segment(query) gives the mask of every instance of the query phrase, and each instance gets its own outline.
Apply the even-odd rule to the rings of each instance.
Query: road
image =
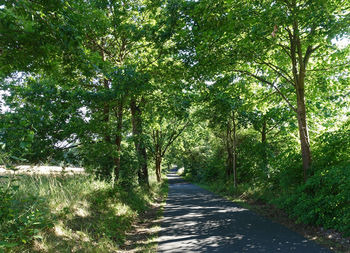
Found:
[[[271,221],[214,194],[206,190],[192,184],[186,182],[173,172],[168,174],[169,192],[160,229],[159,238],[158,252],[165,252],[169,253],[182,252],[240,252],[301,252],[309,253],[332,252],[324,248],[281,225]]]

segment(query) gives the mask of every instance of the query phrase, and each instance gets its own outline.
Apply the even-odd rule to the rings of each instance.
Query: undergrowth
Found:
[[[4,177],[0,178],[0,226],[0,252],[31,252],[35,251],[46,252],[117,252],[124,242],[126,234],[137,217],[148,209],[155,198],[164,193],[164,187],[156,183],[152,183],[149,191],[135,186],[125,189],[117,186],[113,187],[112,183],[96,180],[92,177],[87,175],[63,176],[22,175],[15,178]]]

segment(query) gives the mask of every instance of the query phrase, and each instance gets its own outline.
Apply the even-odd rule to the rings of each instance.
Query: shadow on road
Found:
[[[309,252],[331,252],[316,244],[307,240],[300,235],[278,224],[273,222],[235,204],[194,185],[187,183],[171,171],[168,175],[169,189],[169,193],[162,223],[162,229],[160,233],[158,252]]]

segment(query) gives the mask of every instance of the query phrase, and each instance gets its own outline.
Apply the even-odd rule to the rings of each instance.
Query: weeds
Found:
[[[133,222],[149,208],[150,204],[164,189],[155,183],[152,184],[151,190],[145,191],[137,187],[125,190],[108,182],[96,180],[86,175],[62,176],[23,175],[16,179],[2,178],[0,182],[0,193],[2,197],[0,201],[0,252],[31,252],[35,251],[54,252],[116,252],[124,243],[126,232],[130,230]]]

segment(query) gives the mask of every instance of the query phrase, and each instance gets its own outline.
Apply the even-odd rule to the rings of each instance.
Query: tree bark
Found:
[[[162,134],[160,133],[159,132],[158,128],[155,132],[153,129],[153,136],[155,147],[155,158],[156,172],[157,182],[160,182],[161,180],[161,171],[162,153],[161,141],[160,139]]]
[[[110,106],[108,102],[104,102],[103,109],[103,120],[105,123],[104,136],[105,142],[110,143],[111,143],[111,136],[110,134],[108,125],[110,117]],[[103,86],[106,91],[109,90],[109,84],[108,79],[104,77],[102,81],[103,85]],[[100,54],[102,58],[103,62],[104,61],[107,59],[103,50],[100,50]]]
[[[233,157],[232,146],[231,139],[232,141],[231,134],[231,124],[229,119],[227,123],[226,140],[226,145],[227,157],[227,161],[226,174],[227,178],[230,178],[232,174],[233,162]]]
[[[104,138],[107,143],[111,143],[111,136],[110,134],[108,125],[110,117],[110,107],[108,102],[104,102],[103,111],[103,120],[105,123],[105,125]],[[104,87],[107,91],[109,89],[108,82],[108,81],[105,77],[103,80]]]
[[[303,166],[303,173],[304,181],[308,180],[307,179],[307,174],[312,162],[310,145],[308,131],[306,116],[305,95],[305,85],[306,67],[313,51],[314,51],[318,48],[313,48],[309,44],[304,57],[303,55],[300,37],[299,36],[299,25],[297,20],[294,20],[293,25],[293,34],[289,29],[288,32],[289,32],[292,67],[293,74],[297,99],[297,106],[296,111],[298,123],[299,137],[300,141],[302,158]],[[293,7],[296,8],[296,1],[293,2]]]
[[[303,167],[303,173],[304,181],[308,180],[307,179],[307,174],[312,162],[311,152],[309,138],[307,123],[306,116],[305,97],[304,93],[304,89],[303,85],[298,84],[297,87],[297,113],[298,125],[300,142],[301,148]]]
[[[123,111],[123,100],[119,101],[116,113],[117,123],[117,132],[115,138],[115,143],[117,151],[117,154],[115,158],[114,159],[115,166],[114,171],[115,178],[114,182],[117,182],[119,179],[119,174],[121,166],[120,162],[121,156],[121,149],[122,133],[122,129]]]
[[[236,129],[235,113],[233,110],[232,115],[232,121],[233,129],[232,133],[233,143],[233,171],[234,183],[234,187],[237,188],[237,146]]]
[[[105,143],[108,147],[109,148],[112,143],[111,138],[111,134],[109,125],[110,121],[110,106],[109,101],[104,101],[103,108],[102,107],[103,112],[102,119],[103,122],[102,129],[103,132],[101,134]],[[103,165],[102,174],[105,176],[111,176],[113,168],[112,169],[113,165],[107,165]],[[108,81],[105,77],[102,81],[104,86],[105,90],[109,89]],[[110,159],[112,164],[113,164],[113,156],[109,156],[109,160]]]
[[[148,173],[147,160],[147,155],[146,148],[143,141],[142,136],[143,133],[142,126],[141,110],[139,106],[138,104],[137,106],[136,98],[132,98],[130,102],[130,106],[132,118],[132,129],[134,142],[138,160],[139,167],[138,170],[138,180],[140,185],[145,185],[143,186],[149,187]]]
[[[157,182],[160,182],[161,180],[161,167],[162,157],[159,155],[158,154],[155,158],[156,162],[155,160],[156,164],[156,170]]]
[[[262,152],[262,161],[266,174],[267,172],[267,167],[268,163],[267,154],[267,147],[266,143],[267,137],[267,124],[266,117],[264,114],[263,118],[263,122],[261,134]]]
[[[261,134],[261,143],[265,143],[266,142],[267,126],[266,118],[267,117],[263,116],[263,122]]]

